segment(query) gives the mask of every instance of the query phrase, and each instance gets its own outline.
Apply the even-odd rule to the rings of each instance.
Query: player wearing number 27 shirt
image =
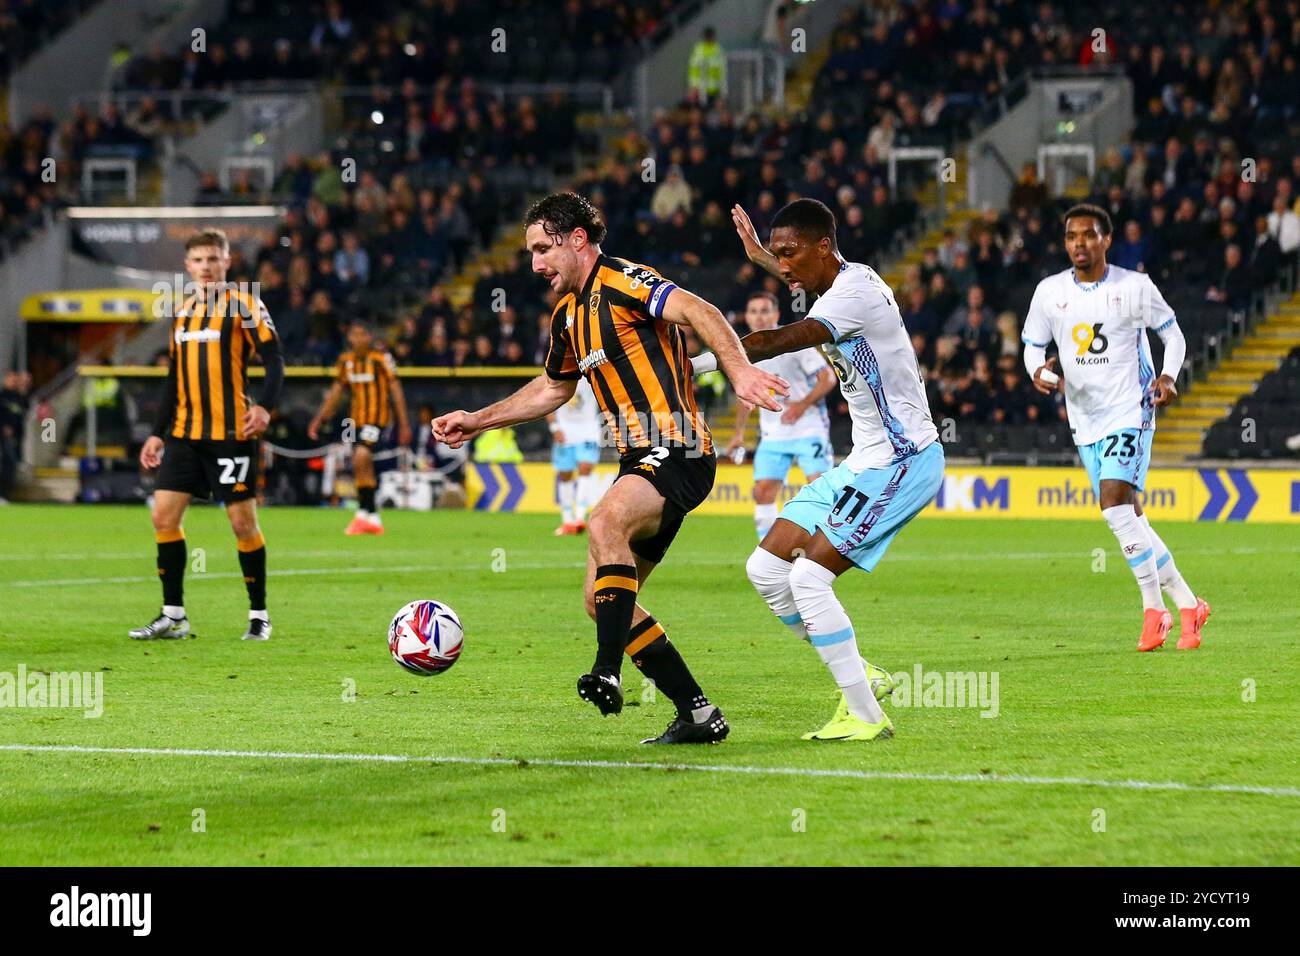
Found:
[[[1150,459],[1156,408],[1174,400],[1186,344],[1174,313],[1148,275],[1106,263],[1113,228],[1106,210],[1083,204],[1066,212],[1064,241],[1073,266],[1041,281],[1034,292],[1022,334],[1026,367],[1040,392],[1049,393],[1063,385],[1071,432],[1103,514],[1137,580],[1144,604],[1144,622],[1137,649],[1148,652],[1161,646],[1173,624],[1161,592],[1166,591],[1179,607],[1181,620],[1180,649],[1198,648],[1210,606],[1195,596],[1180,575],[1170,553],[1144,513],[1138,494],[1144,490]],[[1161,375],[1155,374],[1147,333],[1153,330],[1165,344]],[[1046,359],[1046,348],[1054,342],[1060,356]]]
[[[158,469],[151,516],[157,543],[157,569],[163,592],[163,608],[152,622],[129,632],[131,638],[144,640],[185,638],[191,630],[183,603],[183,578],[189,554],[180,521],[193,497],[211,498],[223,505],[236,538],[239,560],[249,598],[249,624],[243,640],[268,640],[272,632],[266,606],[266,547],[257,519],[258,438],[266,428],[283,384],[284,364],[275,327],[261,299],[225,283],[231,255],[227,238],[221,230],[205,230],[187,239],[184,263],[196,293],[189,296],[172,320],[169,367],[152,433],[141,450],[140,460],[145,470]],[[266,373],[258,401],[248,391],[248,370],[255,354],[261,358]]]

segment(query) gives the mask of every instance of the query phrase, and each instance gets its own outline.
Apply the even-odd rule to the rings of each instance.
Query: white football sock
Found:
[[[558,487],[558,495],[562,513],[562,523],[567,524],[574,523],[574,505],[576,493],[576,482],[571,479],[567,481],[560,480]]]
[[[260,610],[249,610],[249,620],[260,620],[264,622],[269,622],[269,614],[267,610],[264,609]]]
[[[1131,505],[1119,505],[1104,509],[1102,513],[1120,545],[1122,555],[1132,570],[1140,589],[1145,609],[1164,609],[1154,551],[1151,538]]]
[[[172,606],[164,605],[161,612],[166,616],[175,620],[185,619],[186,615],[183,605],[179,606]]]
[[[802,640],[807,640],[807,633],[794,601],[789,579],[792,564],[759,547],[752,552],[746,564],[746,572],[755,589],[766,602],[777,618]]]
[[[768,533],[777,517],[778,509],[776,503],[754,505],[754,517],[757,534],[760,540]]]
[[[808,631],[808,637],[829,669],[845,697],[850,714],[870,723],[880,723],[884,715],[872,692],[858,648],[851,622],[833,591],[835,576],[831,571],[804,557],[798,557],[794,563],[790,575],[790,584],[797,607]]]
[[[1195,607],[1197,600],[1195,594],[1186,583],[1178,569],[1168,548],[1152,527],[1146,514],[1144,513],[1138,517],[1150,537],[1156,562],[1160,586],[1175,602],[1180,609],[1190,609]]]
[[[576,479],[575,516],[577,522],[585,522],[586,515],[594,504],[592,500],[595,484],[596,476],[593,472],[586,475],[579,474]]]

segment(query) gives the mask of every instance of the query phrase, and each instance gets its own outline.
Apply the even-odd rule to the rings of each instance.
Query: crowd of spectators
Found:
[[[4,79],[86,9],[94,5],[99,0],[0,0],[0,80]]]
[[[1253,296],[1271,286],[1300,250],[1300,164],[1296,59],[1300,52],[1300,4],[1286,3],[1287,20],[1276,16],[1281,4],[1233,7],[1195,20],[1195,36],[1128,46],[1123,62],[1134,87],[1136,126],[1131,141],[1104,154],[1087,189],[1087,199],[1108,210],[1114,230],[1109,262],[1151,274],[1168,299],[1185,304],[1178,311],[1194,348],[1200,332],[1218,332],[1248,311]],[[909,271],[899,297],[938,410],[958,408],[975,421],[1032,420],[1046,411],[1024,384],[1000,383],[1000,372],[1019,351],[1017,328],[1033,285],[1042,276],[1066,267],[1058,218],[1068,201],[1051,195],[1032,164],[1025,165],[1005,210],[975,219],[967,235],[946,234],[942,246],[925,250],[923,264]]]
[[[1115,229],[1110,262],[1151,273],[1162,287],[1220,313],[1240,312],[1300,248],[1300,150],[1296,150],[1300,1],[1278,0],[1223,6],[1190,2],[1179,18],[1158,17],[1141,8],[1112,11],[1105,52],[1095,50],[1092,15],[1051,3],[975,0],[971,3],[854,4],[841,15],[807,112],[735,115],[721,98],[702,106],[696,96],[658,117],[646,137],[630,131],[597,162],[574,170],[566,180],[601,206],[609,225],[608,251],[656,266],[738,317],[750,292],[764,288],[779,295],[786,319],[796,318],[789,291],[745,261],[728,213],[734,202],[744,205],[762,235],[776,209],[795,196],[817,197],[837,212],[841,253],[850,260],[880,263],[918,220],[909,185],[890,193],[887,160],[899,146],[951,146],[967,134],[972,120],[1008,94],[1026,69],[1065,64],[1123,69],[1133,82],[1137,125],[1129,142],[1103,156],[1085,192],[1111,213]],[[643,45],[671,3],[570,0],[550,12],[545,32],[527,29],[537,7],[520,1],[508,24],[504,56],[488,48],[499,8],[460,0],[317,6],[310,16],[254,32],[249,24],[276,19],[277,0],[238,0],[205,54],[152,52],[129,63],[121,82],[159,95],[122,118],[76,114],[61,127],[8,136],[5,171],[24,170],[41,137],[60,136],[70,160],[95,145],[149,137],[166,119],[167,90],[217,90],[232,82],[301,77],[369,88],[343,101],[343,150],[292,158],[269,185],[241,175],[226,189],[210,174],[201,186],[199,201],[224,202],[274,193],[291,207],[276,243],[236,262],[231,278],[259,281],[292,362],[329,365],[342,347],[342,322],[359,313],[386,320],[397,360],[425,366],[537,365],[544,354],[554,296],[521,256],[509,269],[481,265],[470,305],[453,308],[442,281],[511,221],[520,198],[501,193],[499,171],[522,168],[564,173],[576,138],[574,102],[554,96],[500,100],[484,92],[495,78],[527,78],[538,63],[565,79],[569,54],[581,53],[584,79]],[[1031,164],[1023,168],[1005,209],[987,210],[924,254],[896,291],[938,417],[988,423],[1060,421],[1061,407],[1032,390],[1020,364],[1019,324],[1035,281],[1064,267],[1059,214],[1083,195],[1057,196]],[[338,175],[344,154],[360,157],[355,184]],[[541,37],[566,39],[540,52],[526,40]],[[369,295],[406,289],[405,300]]]
[[[447,76],[456,82],[467,77],[505,81],[608,81],[647,47],[662,21],[682,0],[565,0],[556,4],[538,4],[529,0],[371,0],[365,3],[328,0],[305,5],[282,0],[232,0],[227,20],[207,34],[205,51],[195,51],[192,44],[171,51],[158,44],[131,61],[119,79],[119,86],[136,90],[214,92],[236,84],[299,80],[353,87],[397,87],[407,80],[427,87]]]

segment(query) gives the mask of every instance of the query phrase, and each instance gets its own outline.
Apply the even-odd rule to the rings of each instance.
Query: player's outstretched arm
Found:
[[[577,379],[556,380],[543,373],[508,397],[476,412],[457,410],[434,419],[432,425],[434,437],[454,449],[485,431],[530,421],[547,416],[572,398],[577,388]]]
[[[775,256],[764,247],[755,227],[742,206],[735,204],[732,209],[732,218],[749,260],[777,278],[781,278],[778,264]]]
[[[669,294],[661,313],[663,320],[692,327],[715,355],[719,366],[730,381],[738,397],[747,402],[775,411],[781,411],[782,407],[772,396],[789,394],[789,386],[784,380],[753,365],[746,355],[734,330],[719,310],[708,302],[680,287],[675,287]]]
[[[740,340],[749,360],[755,362],[818,345],[831,343],[832,339],[831,331],[822,323],[814,319],[804,319],[785,326],[751,333]]]

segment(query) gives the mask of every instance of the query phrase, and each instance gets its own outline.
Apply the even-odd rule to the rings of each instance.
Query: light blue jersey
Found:
[[[846,460],[803,489],[780,513],[812,534],[820,530],[844,557],[870,572],[899,531],[934,499],[943,481],[944,456],[929,410],[917,360],[890,287],[868,266],[844,262],[832,287],[814,303],[808,316],[828,327],[834,344],[820,347],[835,369],[852,419],[853,448]]]

